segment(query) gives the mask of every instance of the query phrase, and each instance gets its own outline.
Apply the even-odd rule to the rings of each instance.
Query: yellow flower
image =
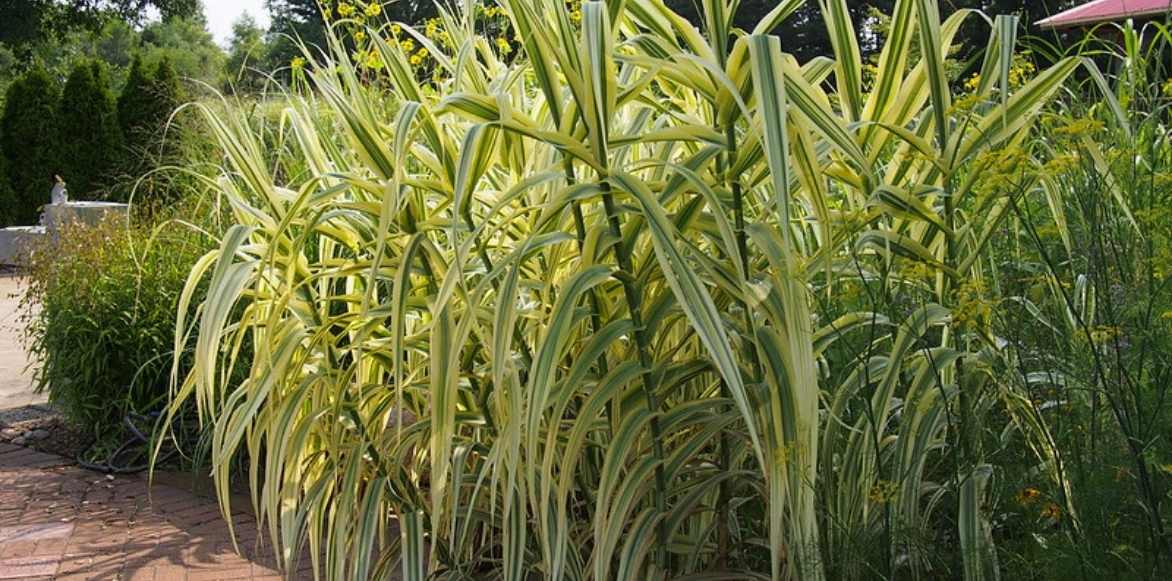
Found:
[[[366,37],[365,31],[360,30],[353,33],[353,37],[356,42],[360,43],[364,41]]]
[[[981,79],[979,74],[973,74],[970,78],[965,81],[964,85],[964,89],[969,92],[973,92],[976,91],[980,84]]]
[[[412,66],[419,66],[422,62],[423,59],[417,54],[410,57],[409,61]]]
[[[391,31],[393,36],[396,37],[401,33],[401,27],[400,25],[396,23],[391,25]]]
[[[1164,96],[1168,97],[1172,97],[1172,78],[1170,78],[1162,84],[1161,90]]]
[[[496,38],[496,43],[499,50],[504,56],[510,53],[512,49],[512,47],[507,38],[503,37]]]
[[[1061,518],[1062,512],[1061,508],[1057,505],[1053,503],[1050,503],[1042,509],[1040,513],[1042,517],[1057,520]]]
[[[343,17],[347,17],[355,13],[355,7],[349,3],[343,2],[338,5],[337,11],[339,15]]]
[[[1112,340],[1121,334],[1118,327],[1101,325],[1091,328],[1090,335],[1091,341],[1095,343],[1105,343]]]
[[[363,66],[369,69],[378,70],[382,68],[383,64],[379,55],[376,51],[372,50],[366,52],[364,59],[362,61]]]
[[[377,2],[372,2],[366,5],[364,12],[367,16],[374,17],[381,13],[381,4]]]
[[[291,67],[296,70],[299,70],[303,68],[306,62],[305,58],[301,57],[302,56],[297,56],[292,59],[290,63]]]
[[[423,59],[427,58],[428,55],[429,57],[429,51],[425,48],[420,48],[415,54],[415,56],[417,56]]]
[[[1022,505],[1026,505],[1031,504],[1039,498],[1041,494],[1038,489],[1031,487],[1027,487],[1019,492],[1016,496],[1017,502]]]
[[[406,39],[400,42],[400,47],[404,52],[411,53],[414,49],[414,41],[411,39]]]
[[[897,483],[881,479],[876,481],[868,492],[868,498],[871,502],[881,504],[886,502],[892,498],[897,494],[899,488]]]
[[[432,18],[427,20],[425,26],[425,35],[431,38],[435,37],[438,30],[438,25],[436,19]]]
[[[570,12],[569,16],[572,21],[577,22],[581,21],[582,15],[582,11],[577,9]]]

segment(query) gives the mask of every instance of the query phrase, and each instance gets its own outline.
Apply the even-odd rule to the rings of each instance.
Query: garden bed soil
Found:
[[[90,443],[91,438],[69,424],[59,412],[42,405],[32,405],[0,411],[0,442],[23,446],[42,452],[63,456],[72,460]]]

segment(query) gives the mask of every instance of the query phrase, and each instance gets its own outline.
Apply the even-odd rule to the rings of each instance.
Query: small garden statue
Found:
[[[68,200],[66,185],[63,179],[58,175],[54,175],[55,183],[50,194],[50,204],[57,205],[65,204]]]

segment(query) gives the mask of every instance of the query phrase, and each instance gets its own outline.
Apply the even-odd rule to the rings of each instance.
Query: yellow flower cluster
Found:
[[[359,3],[343,2],[339,2],[336,8],[337,15],[342,18],[357,17],[361,19],[365,17],[375,17],[381,14],[382,10],[381,2],[373,1],[365,4]],[[329,16],[330,10],[326,7],[324,11]]]
[[[874,483],[868,492],[868,499],[872,502],[880,504],[885,503],[896,496],[899,490],[899,485],[894,482],[880,479]]]
[[[970,279],[961,284],[955,291],[955,305],[952,310],[953,322],[960,327],[973,327],[984,324],[991,317],[993,302],[985,298],[985,289],[983,284],[980,280]]]
[[[980,195],[997,195],[1016,190],[1022,184],[1027,173],[1035,169],[1028,152],[1019,147],[1007,147],[984,152],[978,156],[976,167],[982,170],[980,181],[975,189]]]
[[[409,63],[413,66],[417,67],[421,66],[429,54],[427,48],[421,48],[409,57]]]
[[[1053,130],[1056,135],[1073,137],[1084,136],[1091,136],[1102,130],[1104,126],[1101,121],[1085,118],[1071,120]]]
[[[903,277],[910,281],[928,282],[934,279],[936,275],[936,271],[931,265],[921,262],[913,262],[907,268],[903,269]]]
[[[1022,86],[1031,79],[1036,72],[1036,68],[1034,64],[1025,57],[1025,54],[1014,54],[1013,63],[1008,72],[1008,80],[1011,88],[1016,88]]]
[[[1014,89],[1023,85],[1031,79],[1036,72],[1036,66],[1029,60],[1027,60],[1028,51],[1025,53],[1015,54],[1007,76],[1010,89]],[[976,92],[980,86],[983,77],[978,73],[974,73],[963,82],[963,89],[970,94]]]
[[[1101,325],[1090,328],[1090,337],[1092,342],[1099,344],[1106,343],[1119,336],[1121,332],[1119,328],[1114,326],[1109,326]]]
[[[981,77],[979,73],[975,73],[967,79],[963,84],[964,90],[971,93],[976,91],[979,86],[981,81]]]
[[[1077,168],[1080,162],[1080,156],[1075,152],[1059,154],[1045,163],[1042,170],[1048,175],[1052,176],[1065,174]]]

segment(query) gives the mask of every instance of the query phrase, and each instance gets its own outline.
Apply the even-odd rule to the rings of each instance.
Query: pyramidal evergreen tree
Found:
[[[182,99],[182,89],[176,71],[169,58],[163,57],[158,64],[155,70],[153,79],[154,95],[162,123],[166,123],[172,113],[178,106]]]
[[[176,132],[167,137],[165,130],[171,115],[181,100],[181,87],[175,69],[167,57],[162,58],[156,66],[150,67],[137,56],[132,62],[125,85],[118,101],[118,118],[124,142],[125,159],[121,166],[123,173],[132,180],[136,180],[148,172],[151,168],[166,164],[174,157],[175,148],[173,144],[178,138]]]
[[[55,81],[43,68],[36,66],[10,85],[6,95],[4,114],[0,122],[0,147],[6,159],[13,200],[7,213],[9,223],[22,225],[36,224],[40,206],[48,202],[49,192],[54,182],[54,175],[62,172],[61,155],[57,148],[57,117],[60,94]]]
[[[0,154],[0,227],[4,227],[10,225],[12,220],[10,214],[15,204],[15,199],[9,181],[7,169],[7,164],[4,156]]]
[[[59,140],[63,175],[72,196],[80,198],[93,197],[111,175],[120,149],[120,133],[114,99],[109,90],[108,78],[103,64],[95,61],[91,63],[79,63],[72,71],[66,83],[60,103],[58,122],[60,134]]]
[[[159,123],[160,114],[156,102],[154,84],[151,72],[138,55],[132,61],[126,81],[117,103],[118,120],[126,145],[133,151],[148,142]]]

